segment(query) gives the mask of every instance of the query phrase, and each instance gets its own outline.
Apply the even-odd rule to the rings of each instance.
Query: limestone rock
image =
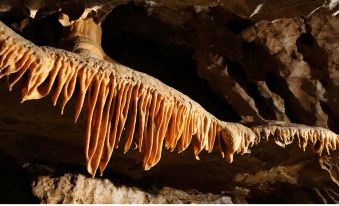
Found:
[[[2,78],[0,82],[0,148],[14,158],[18,165],[8,167],[4,163],[0,169],[4,171],[1,178],[9,181],[7,194],[20,188],[25,188],[17,194],[28,202],[32,195],[41,203],[231,203],[339,203],[338,161],[339,105],[337,101],[339,86],[339,40],[338,1],[312,1],[300,0],[276,1],[248,0],[216,1],[212,0],[186,1],[141,0],[101,1],[70,1],[40,0],[36,1],[4,1],[0,3],[0,19],[26,39],[33,42],[36,46],[29,45],[34,57],[40,57],[34,63],[41,66],[43,61],[51,54],[64,54],[63,65],[74,64],[68,57],[78,60],[82,57],[53,48],[42,50],[40,46],[68,48],[69,39],[60,42],[62,30],[75,27],[87,21],[102,29],[102,43],[94,37],[95,46],[104,46],[99,55],[92,55],[91,43],[83,50],[83,42],[79,42],[80,56],[92,57],[81,62],[83,67],[102,68],[94,58],[104,59],[106,65],[124,65],[153,76],[186,95],[179,96],[190,106],[195,101],[201,104],[201,111],[209,117],[209,112],[226,125],[215,143],[206,137],[202,142],[192,141],[200,147],[187,148],[180,141],[179,154],[162,149],[162,160],[149,171],[142,171],[142,158],[132,143],[131,150],[124,155],[124,147],[117,147],[102,177],[91,178],[82,170],[64,170],[54,172],[68,164],[76,164],[83,168],[86,157],[83,153],[85,117],[80,115],[78,124],[74,126],[72,108],[76,102],[71,98],[63,116],[59,115],[60,107],[53,109],[48,98],[19,105],[17,97],[22,93],[16,87],[11,94],[6,90],[7,80],[11,83],[15,80]],[[15,55],[20,55],[22,51],[20,44],[14,44],[17,50],[9,52],[14,57],[10,59],[1,51],[0,64],[6,65],[9,61],[11,66],[2,68],[1,75],[11,73],[16,67]],[[42,78],[23,75],[18,87],[25,86],[33,88],[26,78],[39,82]],[[36,162],[55,166],[40,173],[33,166]],[[127,175],[128,180],[121,184],[114,181],[117,172]],[[152,78],[131,70],[130,80]],[[153,84],[155,91],[170,87]],[[232,164],[225,163],[218,154],[230,161],[234,160]],[[36,88],[30,95],[41,94],[41,90]],[[167,145],[170,150],[174,150],[176,141],[172,141],[172,146]],[[204,137],[212,134],[203,128]],[[139,182],[145,183],[148,187],[139,187]],[[122,135],[129,129],[121,127]],[[169,89],[174,96],[178,96],[175,90]],[[0,46],[7,45],[9,37]],[[200,156],[198,162],[192,153]],[[201,152],[202,147],[211,153]],[[25,193],[32,188],[33,194]],[[84,43],[94,40],[89,37]],[[126,76],[126,69],[120,76]],[[236,138],[240,134],[245,138]]]
[[[71,174],[67,173],[59,177],[43,176],[37,177],[32,183],[33,194],[39,199],[40,203],[49,204],[56,204],[60,203],[69,204],[132,204],[146,204],[150,203],[155,204],[171,203],[178,204],[188,203],[203,204],[231,204],[232,202],[230,197],[221,195],[205,194],[197,192],[190,194],[184,191],[178,190],[172,188],[166,187],[159,190],[155,190],[151,193],[144,191],[139,188],[113,184],[109,179],[98,179],[89,177],[79,174]]]

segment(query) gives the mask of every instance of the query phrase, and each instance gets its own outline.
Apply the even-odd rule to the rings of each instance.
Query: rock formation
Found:
[[[199,172],[189,178],[186,183],[162,180],[161,185],[182,188],[196,188],[203,191],[218,193],[225,189],[235,202],[252,201],[270,201],[269,196],[286,184],[301,191],[316,187],[314,196],[305,194],[304,202],[316,198],[322,202],[334,202],[338,200],[338,134],[336,105],[338,69],[338,33],[339,23],[336,16],[337,2],[310,3],[305,1],[291,1],[283,3],[261,2],[216,1],[178,2],[109,1],[102,3],[95,1],[82,2],[32,1],[14,3],[9,1],[1,4],[3,22],[0,26],[0,78],[6,77],[10,92],[15,84],[21,91],[22,101],[39,99],[43,98],[40,104],[16,105],[13,99],[18,93],[15,86],[13,96],[3,90],[1,133],[26,149],[20,154],[10,141],[0,147],[21,162],[42,161],[65,162],[80,164],[86,159],[87,171],[94,177],[98,168],[102,176],[107,165],[111,170],[119,171],[137,179],[146,177],[157,182],[165,177],[174,178],[179,171],[190,166]],[[140,41],[156,41],[166,55],[173,55],[174,62],[183,57],[167,48],[179,47],[192,51],[190,58],[196,62],[197,74],[206,81],[216,100],[204,98],[210,91],[199,93],[199,87],[184,93],[190,83],[201,82],[195,73],[190,73],[192,79],[183,79],[184,83],[166,85],[169,80],[157,68],[148,72],[151,76],[134,69],[144,68],[132,54],[117,56],[112,46],[119,37],[127,45],[130,37],[138,45]],[[49,189],[44,182],[53,180],[41,178],[36,184],[40,188],[33,188],[35,196],[46,202],[73,202],[66,198],[53,197],[49,200],[41,199]],[[44,96],[51,96],[53,105],[60,99],[61,118],[52,111],[39,114],[38,108],[48,108]],[[127,169],[139,158],[143,169],[147,170],[159,163],[154,172],[145,173],[138,169]],[[71,111],[67,103],[75,107],[75,121],[80,120],[77,131],[72,132]],[[218,168],[219,160],[215,157],[216,149],[230,163]],[[143,61],[162,65],[173,64],[145,56]],[[85,155],[69,155],[73,147],[78,152],[83,143],[85,150]],[[201,184],[191,183],[196,175],[208,176]],[[177,150],[182,160],[175,160],[163,147],[171,151]],[[211,178],[209,170],[199,169],[206,166],[212,171],[225,174]],[[186,151],[193,150],[195,158],[201,160],[193,163]],[[41,145],[29,146],[29,140],[37,137]],[[42,129],[26,126],[26,122],[37,125],[44,122]],[[297,201],[286,194],[285,198],[275,198],[280,201]],[[98,183],[79,175],[86,182],[100,187]],[[202,187],[204,181],[214,186],[209,189]],[[59,146],[51,148],[50,141],[59,142]],[[184,74],[190,68],[182,68],[176,71]],[[43,29],[47,33],[41,34],[31,32]],[[91,203],[105,200],[78,200]],[[240,196],[237,192],[239,187],[245,192]],[[153,77],[153,73],[161,79],[165,84]],[[33,146],[37,149],[31,153],[28,149]],[[71,190],[66,190],[67,195],[74,195]],[[124,155],[132,146],[135,150]],[[126,143],[119,148],[120,140]],[[145,53],[152,52],[146,47]],[[203,154],[203,149],[211,155]],[[235,158],[233,154],[243,154]],[[124,202],[123,198],[114,202]],[[73,175],[65,174],[66,179]],[[60,194],[55,190],[51,194]],[[80,137],[83,131],[83,142]]]

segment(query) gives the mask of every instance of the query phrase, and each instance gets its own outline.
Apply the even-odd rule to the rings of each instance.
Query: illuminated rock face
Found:
[[[104,6],[94,1],[86,3],[78,2],[58,3],[54,1],[37,2],[29,1],[23,4],[2,3],[1,8],[4,23],[17,29],[19,36],[4,24],[0,25],[0,76],[2,83],[1,118],[0,125],[4,143],[1,148],[22,162],[41,161],[86,164],[88,172],[94,176],[98,170],[102,174],[105,168],[127,174],[136,180],[146,178],[161,185],[177,188],[195,188],[207,192],[227,191],[235,202],[252,201],[270,201],[269,197],[287,185],[294,190],[302,191],[315,187],[314,195],[304,195],[305,203],[316,197],[322,201],[336,201],[338,193],[338,135],[337,118],[338,39],[338,19],[332,15],[336,13],[337,7],[335,1],[322,4],[292,1],[284,4],[261,2],[217,2],[207,1],[182,3],[174,1],[170,3],[158,1],[149,3],[106,2]],[[60,194],[47,188],[42,177],[35,195],[41,198],[41,194]],[[50,96],[54,105],[60,102],[62,118],[47,104],[45,96]],[[40,100],[20,105],[16,104],[19,90],[23,101]],[[286,194],[285,198],[271,197],[278,201],[299,201]],[[10,90],[14,89],[14,95],[5,91],[5,76]],[[73,126],[73,114],[79,122],[77,126]],[[22,15],[24,10],[33,19],[29,19]],[[142,167],[136,166],[135,159],[141,161]],[[217,153],[227,160],[230,164],[224,163]],[[164,148],[181,154],[172,154]],[[85,156],[81,150],[85,146]],[[145,71],[148,75],[135,70]],[[241,124],[232,122],[241,120]],[[197,74],[206,81],[199,79]]]
[[[163,203],[168,204],[172,203],[175,204],[193,203],[218,204],[232,204],[230,197],[223,195],[216,195],[209,193],[205,194],[194,191],[189,191],[187,192],[166,187],[159,190],[148,192],[136,187],[130,187],[122,185],[115,185],[108,178],[103,179],[89,178],[83,175],[66,173],[65,175],[56,177],[44,176],[40,176],[33,181],[33,194],[41,200],[41,202],[46,204],[51,203],[79,204],[86,203],[93,204],[97,203],[106,204],[118,203],[123,204],[159,204]]]

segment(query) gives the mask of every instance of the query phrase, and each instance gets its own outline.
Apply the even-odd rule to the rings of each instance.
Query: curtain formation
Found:
[[[133,144],[141,154],[144,169],[148,170],[160,161],[163,146],[172,151],[176,149],[180,152],[184,151],[189,145],[193,146],[194,154],[198,160],[198,155],[203,149],[211,153],[214,147],[218,147],[222,157],[232,163],[234,153],[244,154],[248,152],[248,148],[271,136],[279,146],[289,145],[296,138],[301,148],[305,149],[308,144],[312,145],[316,152],[321,155],[324,149],[329,153],[339,144],[339,139],[337,135],[329,130],[299,125],[281,126],[277,125],[257,126],[249,128],[237,123],[231,123],[218,120],[198,104],[185,95],[162,83],[156,79],[143,73],[135,71],[117,63],[113,63],[51,47],[39,47],[24,39],[0,22],[0,78],[7,77],[10,91],[19,80],[23,82],[22,95],[22,101],[42,98],[50,94],[54,105],[60,100],[62,114],[71,97],[75,97],[75,123],[79,117],[82,110],[86,107],[86,127],[84,139],[85,154],[88,172],[94,176],[98,170],[102,174],[108,163],[113,152],[122,144],[125,154]]]

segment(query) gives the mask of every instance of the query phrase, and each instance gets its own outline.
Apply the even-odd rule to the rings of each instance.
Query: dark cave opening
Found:
[[[208,111],[220,119],[228,121],[240,121],[240,117],[227,102],[223,100],[211,91],[206,81],[198,77],[196,61],[193,58],[193,49],[191,48],[176,44],[171,42],[172,35],[176,32],[174,28],[147,15],[144,9],[133,4],[129,4],[126,6],[121,6],[113,10],[102,24],[103,32],[103,48],[108,55],[119,62],[131,68],[148,74],[158,79],[167,85],[174,88],[188,96],[203,106]]]
[[[228,29],[236,34],[238,34],[242,32],[244,30],[250,26],[254,24],[254,21],[248,19],[244,19],[237,16],[233,16],[227,21],[226,26]]]
[[[307,112],[304,108],[300,106],[297,100],[288,88],[287,84],[281,76],[273,72],[272,72],[267,75],[266,83],[270,90],[280,95],[284,100],[285,110],[286,114],[291,121],[291,122],[309,125],[313,125],[315,121],[313,114]]]
[[[0,151],[0,159],[2,164],[0,166],[0,179],[2,186],[0,190],[1,193],[0,198],[0,202],[3,204],[28,204],[26,203],[33,204],[37,204],[38,200],[33,194],[30,187],[30,179],[29,175],[14,158],[1,149]]]
[[[302,33],[296,42],[297,49],[303,56],[303,60],[307,62],[311,69],[311,75],[315,78],[317,78],[321,80],[325,78],[329,78],[330,75],[326,72],[327,66],[328,58],[325,50],[319,46],[317,42],[314,38],[311,33]]]
[[[321,108],[322,108],[325,113],[329,116],[327,123],[330,129],[336,133],[339,133],[339,127],[337,123],[339,122],[339,118],[326,103],[327,102],[320,101]]]

